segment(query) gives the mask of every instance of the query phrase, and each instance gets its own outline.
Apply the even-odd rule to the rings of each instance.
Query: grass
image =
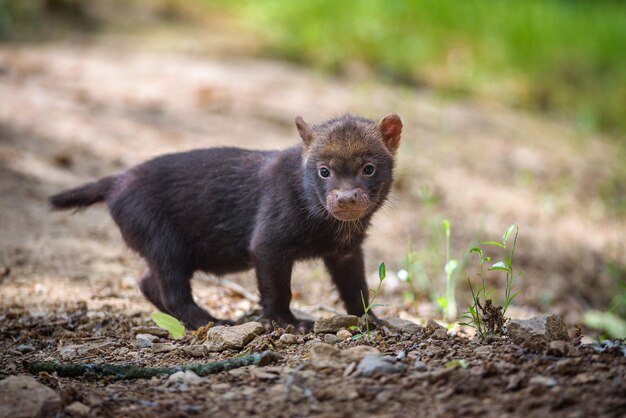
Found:
[[[495,241],[479,242],[483,247],[488,246],[497,247],[503,251],[504,261],[495,262],[486,271],[505,271],[505,282],[504,295],[500,306],[494,305],[490,295],[495,292],[487,289],[484,264],[491,262],[491,257],[485,255],[484,249],[480,247],[474,247],[469,251],[478,255],[480,263],[480,268],[478,273],[481,283],[480,287],[475,289],[470,279],[468,281],[472,297],[472,303],[468,307],[468,312],[460,318],[467,320],[459,324],[474,328],[481,339],[487,340],[502,332],[508,320],[505,315],[510,304],[521,291],[513,292],[513,287],[515,280],[522,273],[514,274],[513,261],[519,230],[518,226],[512,225],[504,232],[501,242]],[[508,246],[507,242],[514,230],[515,232],[512,244]]]
[[[256,30],[266,46],[266,53],[315,66],[331,72],[349,74],[355,62],[365,66],[378,75],[389,80],[436,87],[443,95],[477,95],[497,99],[514,105],[571,118],[581,130],[601,129],[626,134],[626,119],[622,116],[626,103],[626,55],[623,51],[626,40],[626,2],[613,1],[549,0],[504,1],[498,0],[449,1],[443,0],[337,2],[325,0],[298,2],[286,0],[224,2],[211,0],[194,0],[215,6],[231,8],[249,28]]]
[[[349,328],[357,332],[351,339],[356,340],[363,338],[371,338],[370,320],[369,315],[372,308],[379,306],[384,306],[384,305],[373,303],[380,292],[383,282],[386,277],[386,267],[384,263],[380,263],[378,271],[379,277],[379,282],[377,288],[368,290],[371,296],[369,303],[365,303],[365,298],[362,291],[361,294],[361,298],[364,310],[365,330],[364,330],[358,326],[353,326]]]

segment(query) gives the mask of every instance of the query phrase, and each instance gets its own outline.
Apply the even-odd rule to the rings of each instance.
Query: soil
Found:
[[[160,154],[206,146],[229,145],[261,149],[283,148],[297,141],[292,119],[299,113],[313,123],[348,111],[376,118],[395,111],[403,117],[405,127],[395,188],[390,204],[375,219],[367,246],[368,271],[376,272],[378,263],[385,260],[390,272],[400,269],[409,238],[418,249],[428,240],[432,221],[448,218],[453,224],[453,253],[461,254],[474,239],[498,238],[513,221],[521,226],[517,260],[523,291],[509,312],[522,317],[544,309],[561,314],[570,327],[580,321],[585,308],[606,306],[612,296],[607,264],[626,264],[623,236],[625,219],[612,215],[599,198],[619,161],[611,141],[582,135],[567,126],[485,103],[447,101],[430,92],[380,84],[368,78],[332,79],[286,63],[225,54],[224,50],[206,51],[189,42],[162,51],[137,39],[0,46],[0,373],[4,376],[25,373],[24,362],[49,359],[65,361],[59,349],[70,344],[86,345],[86,353],[73,361],[158,366],[203,362],[240,355],[234,350],[189,359],[180,349],[162,354],[138,348],[131,328],[150,324],[151,306],[140,296],[135,283],[143,268],[141,260],[125,247],[105,208],[97,207],[75,214],[50,212],[45,200],[48,195],[130,166]],[[503,337],[484,344],[456,329],[438,339],[424,332],[395,335],[374,334],[372,339],[337,343],[339,349],[366,342],[408,366],[403,373],[369,377],[356,376],[347,363],[336,367],[314,367],[309,357],[316,335],[306,335],[296,345],[284,346],[276,342],[280,332],[258,337],[243,349],[252,353],[270,348],[282,357],[271,366],[243,368],[206,377],[197,385],[174,384],[166,378],[130,381],[100,380],[39,375],[38,379],[61,394],[64,407],[77,400],[89,407],[92,416],[381,416],[623,416],[626,412],[626,360],[622,346],[600,351],[588,343],[567,354],[523,348]],[[247,318],[257,307],[251,273],[219,279],[199,273],[194,281],[195,298],[217,317]],[[297,266],[293,280],[295,307],[312,316],[342,310],[319,262]],[[430,302],[408,303],[401,297],[406,285],[390,277],[383,288],[381,313],[424,322],[434,311]],[[193,336],[174,343],[178,347],[193,344]],[[33,346],[24,352],[18,350],[19,345]]]

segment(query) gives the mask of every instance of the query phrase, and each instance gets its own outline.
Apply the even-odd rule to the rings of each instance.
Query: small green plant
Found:
[[[168,331],[171,336],[175,339],[179,339],[183,337],[185,333],[185,328],[182,323],[172,316],[162,312],[155,312],[150,316],[153,320],[159,327],[164,329]]]
[[[366,304],[364,296],[361,290],[361,298],[363,306],[364,311],[365,325],[365,330],[358,326],[353,326],[349,328],[352,330],[354,330],[358,332],[351,338],[355,341],[364,337],[371,338],[371,334],[369,318],[369,313],[372,308],[386,305],[373,303],[380,292],[383,282],[386,276],[386,267],[384,263],[380,263],[378,271],[379,281],[377,288],[375,290],[371,289],[369,291],[371,295],[370,301]]]
[[[404,298],[412,302],[425,295],[441,309],[444,320],[453,321],[457,318],[457,306],[455,296],[455,290],[457,285],[458,271],[462,270],[465,260],[460,263],[457,259],[450,259],[451,223],[446,219],[434,226],[431,238],[422,252],[413,251],[410,240],[405,262],[406,270],[398,271],[399,279],[406,281],[410,288]],[[434,282],[429,279],[428,271],[432,271],[432,276],[439,276],[443,263],[445,287],[433,285]],[[445,265],[442,259],[441,240],[445,238]]]
[[[604,310],[590,310],[585,313],[584,318],[585,325],[601,332],[603,337],[610,338],[626,338],[626,284],[623,278],[626,277],[626,267],[617,263],[611,262],[606,265],[606,271],[609,277],[613,279],[614,283],[613,297],[608,307]]]
[[[468,277],[468,281],[472,298],[472,304],[468,306],[468,312],[460,318],[467,320],[459,324],[473,327],[481,339],[485,340],[502,331],[508,319],[504,316],[510,304],[520,291],[513,293],[513,286],[516,277],[513,267],[513,260],[519,229],[514,223],[503,233],[502,242],[495,241],[479,242],[484,246],[494,246],[503,250],[505,260],[493,263],[487,270],[492,271],[505,271],[506,277],[504,295],[501,307],[494,305],[490,296],[495,291],[487,289],[485,278],[485,263],[491,262],[491,257],[485,255],[482,247],[472,247],[469,252],[479,254],[480,268],[477,274],[481,281],[481,285],[476,290]],[[515,232],[512,245],[507,246],[507,242],[514,230]],[[517,277],[522,275],[518,272]]]

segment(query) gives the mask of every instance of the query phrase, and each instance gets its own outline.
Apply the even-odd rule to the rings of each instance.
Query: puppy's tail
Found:
[[[104,201],[107,195],[114,187],[116,176],[109,176],[94,182],[88,183],[79,187],[65,191],[49,197],[49,201],[53,208],[58,210],[74,208],[83,208],[99,202]]]

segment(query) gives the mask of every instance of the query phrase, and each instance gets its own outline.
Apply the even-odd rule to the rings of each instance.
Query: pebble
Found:
[[[203,379],[190,370],[180,371],[173,374],[168,378],[168,382],[172,383],[176,382],[183,383],[189,385],[197,385],[203,382]]]
[[[344,341],[349,339],[352,338],[352,333],[349,331],[344,329],[337,332],[336,335],[337,336],[339,340]]]
[[[88,416],[90,412],[91,408],[88,406],[80,402],[76,401],[71,404],[65,408],[65,412],[74,417],[81,417]]]
[[[140,348],[148,348],[152,346],[154,342],[158,341],[160,337],[157,337],[151,334],[137,334],[135,338],[136,338],[137,346]]]
[[[166,330],[156,326],[139,326],[132,328],[131,332],[135,335],[142,334],[150,334],[157,337],[166,338],[169,336],[169,332]]]
[[[406,369],[406,365],[396,361],[394,357],[379,355],[366,355],[358,365],[356,370],[356,374],[365,377],[369,377],[380,374],[391,374],[404,372]]]
[[[438,329],[437,329],[431,334],[431,338],[438,340],[443,340],[447,338],[447,330],[444,328],[440,328]]]
[[[298,339],[294,334],[286,333],[285,333],[280,336],[279,340],[282,344],[289,345],[296,344],[298,343]]]
[[[566,327],[561,317],[555,314],[548,314],[534,317],[524,320],[511,319],[507,327],[507,334],[514,342],[532,349],[541,349],[552,341],[569,341],[569,335]]]
[[[422,361],[418,359],[416,359],[414,363],[414,368],[418,371],[426,371],[427,369],[427,368],[426,364]]]
[[[538,385],[548,387],[552,387],[557,386],[558,382],[553,378],[539,375],[533,377],[529,380],[529,384],[532,385]]]
[[[314,326],[314,331],[316,334],[331,333],[335,333],[343,329],[348,329],[353,326],[358,326],[358,317],[353,315],[340,315],[327,318],[323,318],[315,321]]]
[[[185,354],[192,357],[197,357],[197,358],[206,356],[208,352],[206,346],[202,345],[193,345],[189,346],[185,346],[181,347],[181,351]]]
[[[244,324],[235,326],[216,326],[208,330],[207,335],[206,345],[209,351],[214,352],[218,352],[230,349],[240,350],[257,336],[265,333],[265,328],[260,322],[249,322]]]
[[[27,418],[32,418],[48,416],[54,416],[61,407],[61,398],[55,391],[40,383],[32,377],[21,375],[16,376],[12,376],[0,381],[0,418],[18,417]]]
[[[324,343],[329,344],[336,344],[338,341],[339,343],[339,338],[334,334],[326,334],[323,339]]]
[[[21,353],[29,353],[35,351],[35,347],[31,345],[23,344],[16,347],[15,350]]]
[[[153,353],[165,353],[173,351],[176,347],[173,343],[153,343],[151,348]]]
[[[386,318],[380,319],[380,325],[388,328],[390,332],[404,333],[413,335],[418,333],[422,328],[421,326],[411,321],[403,319],[396,317]]]

